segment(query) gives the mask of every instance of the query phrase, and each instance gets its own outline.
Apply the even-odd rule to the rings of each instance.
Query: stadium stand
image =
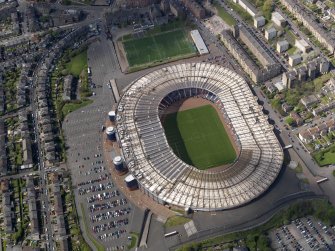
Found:
[[[227,209],[240,206],[251,201],[266,191],[276,178],[281,168],[283,160],[282,148],[273,132],[273,128],[268,122],[267,116],[263,114],[262,107],[257,102],[257,98],[253,95],[244,79],[232,71],[217,65],[205,63],[189,63],[170,66],[152,72],[134,81],[122,96],[117,108],[117,137],[122,149],[122,154],[129,169],[136,178],[142,191],[159,203],[164,204],[171,204],[196,210],[210,211]],[[185,163],[174,154],[167,141],[161,121],[165,109],[174,102],[187,97],[195,97],[204,98],[214,103],[220,110],[236,137],[236,142],[240,151],[237,160],[233,164],[214,170],[199,170]]]

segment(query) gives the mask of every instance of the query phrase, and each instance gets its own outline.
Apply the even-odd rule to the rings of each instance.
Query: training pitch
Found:
[[[156,63],[170,61],[176,59],[183,58],[196,53],[196,49],[192,42],[188,36],[185,29],[179,29],[177,30],[169,31],[157,34],[147,35],[143,37],[135,38],[134,36],[130,39],[123,41],[123,46],[126,53],[127,60],[130,67],[145,65],[149,65],[152,63]]]
[[[174,113],[167,115],[163,121],[163,125],[167,139],[175,154],[186,163],[192,165],[197,168],[203,170],[221,165],[233,163],[237,156],[229,137],[215,109],[210,105],[206,105],[200,107]]]

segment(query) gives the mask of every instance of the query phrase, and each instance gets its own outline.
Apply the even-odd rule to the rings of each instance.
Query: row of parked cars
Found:
[[[111,239],[118,239],[126,235],[127,233],[128,232],[124,229],[120,230],[118,230],[114,232],[110,233],[106,233],[98,236],[98,237],[100,240],[109,241]]]
[[[84,186],[89,184],[93,184],[96,183],[101,182],[109,178],[108,176],[110,175],[106,174],[102,174],[104,175],[100,175],[99,178],[93,179],[88,180],[83,182],[78,183],[77,187],[78,186],[79,187]]]
[[[129,221],[128,218],[123,219],[117,220],[102,224],[98,225],[92,227],[93,232],[97,233],[106,231],[111,229],[118,228],[123,226],[128,225]]]
[[[103,203],[96,203],[89,206],[89,209],[91,213],[96,212],[94,211],[99,211],[107,209],[114,208],[118,206],[122,206],[126,204],[127,204],[127,200],[124,198],[120,199],[118,199],[110,201]]]
[[[329,244],[335,244],[335,237],[334,233],[335,227],[333,229],[325,225],[320,221],[315,220],[313,217],[304,218],[293,220],[290,225],[285,225],[274,231],[274,238],[279,245],[280,246],[274,247],[278,250],[284,250],[282,251],[291,250],[301,251],[304,250],[332,250]]]
[[[102,220],[106,220],[111,218],[115,218],[121,216],[126,215],[130,213],[130,208],[128,207],[129,208],[124,208],[116,210],[108,211],[104,213],[99,213],[95,215],[91,216],[91,221],[92,223],[97,222]]]
[[[105,192],[97,194],[87,197],[87,202],[89,203],[93,203],[97,201],[102,201],[107,200],[120,195],[120,194],[118,190],[114,190],[111,192]]]
[[[87,194],[92,192],[96,192],[98,191],[100,192],[109,189],[113,188],[114,186],[112,182],[108,182],[107,184],[103,184],[101,183],[97,185],[92,185],[86,188],[79,188],[78,191],[79,195],[82,195]]]

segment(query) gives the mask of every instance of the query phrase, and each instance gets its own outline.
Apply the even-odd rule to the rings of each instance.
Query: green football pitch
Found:
[[[215,109],[210,105],[205,105],[200,107],[170,114],[167,115],[163,122],[163,125],[168,142],[176,155],[185,162],[196,167],[197,168],[203,170],[225,164],[233,163],[236,158],[236,153],[225,129]]]
[[[176,30],[144,36],[145,37],[133,38],[129,39],[122,42],[125,50],[128,63],[130,67],[144,65],[157,62],[163,61],[167,61],[179,58],[182,58],[188,55],[192,55],[196,53],[196,49],[193,44],[188,37],[185,28]]]

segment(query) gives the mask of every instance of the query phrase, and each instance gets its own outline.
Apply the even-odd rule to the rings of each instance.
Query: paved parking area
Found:
[[[307,217],[305,218],[297,219],[291,222],[291,224],[282,226],[283,227],[271,231],[269,236],[271,239],[273,250],[335,250],[335,230],[325,225],[320,221],[312,217]]]
[[[108,80],[113,77],[113,73],[118,71],[115,59],[114,60],[112,50],[108,44],[106,39],[91,45],[88,51],[89,63],[92,70],[92,81],[97,87],[91,90],[97,94],[92,97],[94,103],[81,109],[75,111],[68,115],[63,123],[63,127],[66,140],[68,169],[71,171],[78,212],[84,220],[82,223],[82,229],[88,230],[91,235],[109,250],[124,250],[130,241],[128,239],[131,225],[134,214],[133,207],[119,190],[112,180],[111,174],[105,162],[102,146],[103,138],[101,127],[104,123],[108,113],[112,109],[113,102],[111,90],[105,84]]]

